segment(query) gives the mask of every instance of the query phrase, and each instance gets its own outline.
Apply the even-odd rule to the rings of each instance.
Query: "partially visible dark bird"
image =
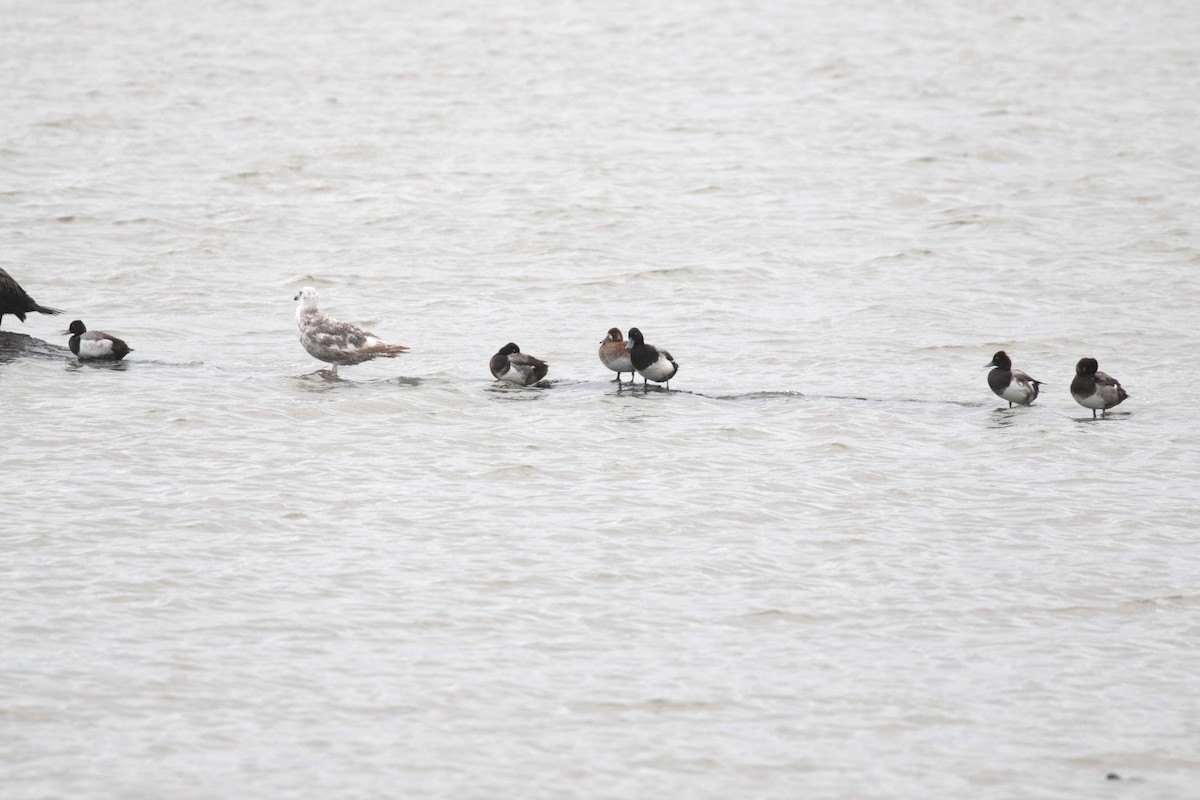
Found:
[[[80,320],[74,320],[63,335],[71,335],[69,342],[69,349],[82,360],[105,360],[116,361],[125,357],[131,350],[123,340],[101,331],[88,331],[84,323]]]
[[[42,306],[32,299],[14,279],[4,269],[0,267],[0,323],[6,313],[14,315],[24,323],[27,313],[36,312],[44,314],[55,315],[62,314],[60,310]]]

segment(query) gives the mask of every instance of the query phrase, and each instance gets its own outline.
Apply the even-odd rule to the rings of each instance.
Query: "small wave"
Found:
[[[792,390],[770,390],[721,395],[701,395],[712,399],[721,400],[744,401],[775,400],[788,400],[805,399],[806,395],[801,392]]]
[[[283,285],[288,285],[292,286],[301,285],[315,285],[332,286],[337,285],[335,281],[331,279],[318,277],[309,273],[286,280]]]
[[[67,371],[74,371],[84,369],[104,369],[114,371],[127,371],[130,367],[130,363],[123,360],[117,361],[90,359],[85,360],[75,360],[68,363],[66,367]]]
[[[406,387],[417,387],[422,385],[427,381],[423,378],[407,376],[393,376],[385,378],[380,378],[357,380],[333,373],[331,369],[322,368],[310,373],[292,376],[291,380],[299,386],[309,390],[323,391],[335,389],[347,389],[376,387],[388,385]]]

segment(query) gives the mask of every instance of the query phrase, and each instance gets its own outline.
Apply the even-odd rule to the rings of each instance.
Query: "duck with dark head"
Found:
[[[543,379],[548,372],[548,364],[542,360],[521,352],[518,344],[510,342],[501,348],[489,361],[489,368],[495,378],[524,386],[532,385]]]
[[[123,340],[102,331],[89,331],[81,320],[74,320],[63,334],[71,336],[68,344],[71,351],[81,360],[98,360],[117,361],[122,359],[132,350]]]
[[[983,367],[993,367],[987,377],[989,386],[995,394],[1009,402],[1009,409],[1015,404],[1028,406],[1036,399],[1039,393],[1041,382],[1021,371],[1012,369],[1012,361],[1005,351],[999,351],[994,354],[992,361]]]
[[[1073,397],[1081,406],[1092,410],[1095,419],[1098,410],[1103,417],[1107,410],[1121,403],[1129,396],[1118,381],[1105,373],[1098,371],[1098,361],[1094,358],[1086,357],[1079,360],[1076,367],[1076,375],[1071,384],[1070,390]]]
[[[672,356],[666,349],[647,344],[641,331],[637,328],[631,328],[628,332],[628,341],[626,346],[630,352],[632,367],[644,377],[643,387],[645,388],[650,380],[663,383],[669,391],[669,380],[675,376],[679,368]]]

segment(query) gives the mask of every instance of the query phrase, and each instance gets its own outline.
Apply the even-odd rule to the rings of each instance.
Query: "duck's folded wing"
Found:
[[[509,356],[510,363],[515,366],[533,368],[537,368],[547,366],[546,362],[524,353],[516,353]]]
[[[1013,370],[1012,373],[1014,379],[1020,382],[1041,386],[1042,382],[1035,379],[1023,372],[1018,370]]]

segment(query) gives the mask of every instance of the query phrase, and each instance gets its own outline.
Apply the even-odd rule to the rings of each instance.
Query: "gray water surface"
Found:
[[[318,3],[8,3],[0,33],[0,264],[60,317],[4,318],[2,330],[47,341],[30,354],[0,349],[0,784],[4,798],[446,797],[451,798],[1181,798],[1200,784],[1198,327],[1200,248],[1200,8],[1191,3],[624,3]],[[297,343],[292,296],[316,285],[326,310],[413,350],[331,375]],[[639,327],[681,363],[670,392],[619,387],[595,353],[611,326]],[[1121,380],[1132,397],[1102,420],[1074,403],[1067,388],[1082,355]],[[1011,410],[988,390],[984,365],[999,348],[1046,386],[1035,406]],[[135,351],[120,365],[79,364],[60,350],[73,318],[126,339]],[[532,389],[500,386],[488,375],[488,357],[509,340],[552,364],[548,382]]]

